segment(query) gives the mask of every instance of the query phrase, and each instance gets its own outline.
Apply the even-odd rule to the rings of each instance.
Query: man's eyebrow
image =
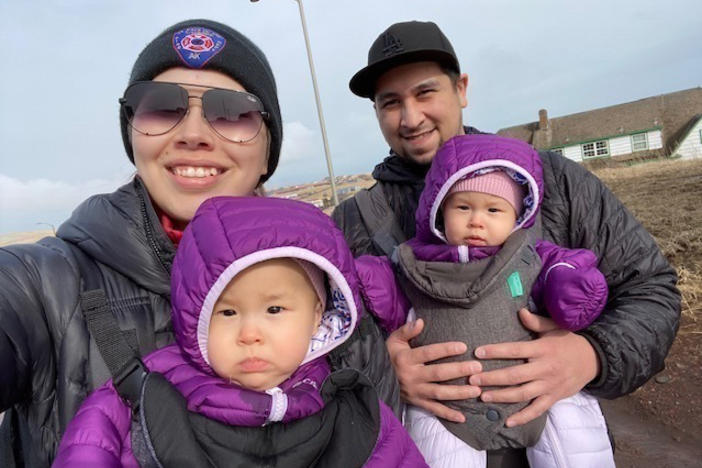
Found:
[[[380,101],[399,96],[397,95],[399,94],[393,91],[385,91],[387,92],[382,92],[375,96],[375,101]]]
[[[416,85],[412,88],[415,91],[430,88],[434,88],[439,86],[439,80],[435,78],[430,78]]]
[[[430,88],[437,88],[440,84],[438,79],[433,77],[425,80],[415,85],[411,89],[412,93]],[[399,93],[392,91],[380,92],[375,98],[375,101],[381,101],[386,99],[398,97]]]

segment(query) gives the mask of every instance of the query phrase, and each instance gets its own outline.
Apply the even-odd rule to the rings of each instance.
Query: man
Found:
[[[403,399],[446,419],[462,422],[464,417],[440,402],[475,397],[494,402],[533,401],[507,420],[507,425],[522,425],[547,411],[554,403],[583,389],[598,397],[615,398],[633,391],[662,369],[679,324],[680,297],[676,287],[677,276],[647,232],[601,182],[581,166],[553,153],[541,152],[544,169],[545,195],[541,211],[543,238],[568,248],[586,248],[595,251],[611,292],[607,306],[601,317],[589,328],[577,334],[558,329],[550,320],[523,310],[519,314],[525,326],[540,335],[532,342],[493,344],[476,350],[477,361],[437,364],[426,364],[441,358],[464,353],[465,343],[437,344],[411,349],[408,342],[426,326],[421,321],[405,325],[390,336],[386,344],[399,380]],[[390,155],[372,171],[377,184],[337,206],[332,216],[344,233],[354,254],[390,255],[394,245],[414,236],[414,214],[431,160],[442,143],[458,134],[479,132],[475,128],[463,126],[462,109],[467,106],[468,75],[461,71],[451,43],[434,23],[409,22],[393,24],[377,38],[369,50],[368,64],[349,81],[353,93],[371,99],[384,137],[390,147]],[[522,358],[526,364],[483,373],[478,359]],[[465,376],[468,380],[465,386],[451,386],[435,383]],[[499,386],[503,388],[481,392],[482,386]]]

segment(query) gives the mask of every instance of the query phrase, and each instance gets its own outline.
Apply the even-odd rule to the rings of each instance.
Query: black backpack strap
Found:
[[[80,304],[90,334],[94,340],[103,359],[112,377],[114,386],[122,398],[129,402],[134,410],[138,407],[139,398],[142,382],[148,371],[140,359],[138,354],[135,350],[135,343],[130,344],[127,335],[122,332],[110,307],[104,290],[102,286],[102,275],[96,263],[90,258],[78,247],[73,247],[73,251],[75,259],[81,274],[81,285]]]
[[[377,183],[368,190],[362,190],[357,193],[354,198],[362,219],[370,235],[372,241],[377,250],[387,257],[390,257],[395,247],[406,240],[406,238],[397,220],[395,215],[386,198],[384,192],[380,183]]]

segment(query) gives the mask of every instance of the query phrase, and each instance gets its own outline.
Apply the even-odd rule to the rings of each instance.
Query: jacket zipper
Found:
[[[146,236],[160,263],[166,272],[170,277],[170,268],[167,266],[165,261],[162,257],[162,251],[155,240],[154,241],[153,230],[148,215],[146,207],[146,201],[140,187],[137,187],[137,192],[140,202],[140,209],[144,223],[144,225]]]

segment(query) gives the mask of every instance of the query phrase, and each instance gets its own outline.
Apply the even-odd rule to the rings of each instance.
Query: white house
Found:
[[[539,121],[498,130],[498,134],[526,141],[538,149],[558,152],[575,161],[584,161],[601,158],[636,159],[675,156],[686,158],[702,157],[702,87],[642,99],[636,101],[549,119],[546,109],[539,110]]]
[[[680,157],[684,159],[698,158],[702,158],[702,113],[694,117],[690,122],[689,128],[683,130],[680,135],[682,135],[677,144],[671,151],[671,156],[676,157]]]

